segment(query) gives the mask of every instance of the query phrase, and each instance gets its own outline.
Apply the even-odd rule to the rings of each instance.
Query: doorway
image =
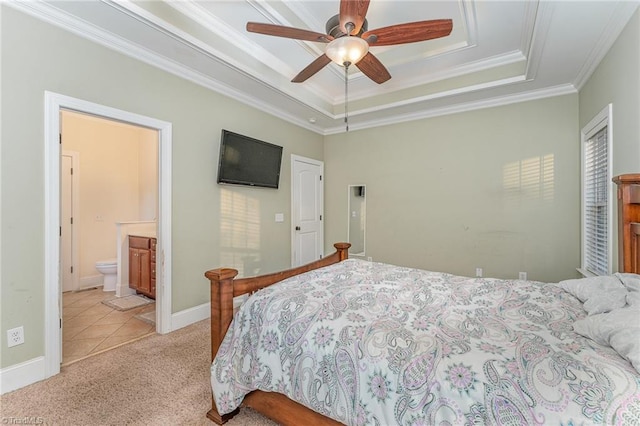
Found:
[[[292,267],[303,265],[319,259],[323,257],[324,239],[323,214],[323,175],[324,163],[320,161],[295,155],[291,155],[292,183],[292,200],[291,204],[292,216]]]
[[[64,109],[60,112],[62,160],[61,165],[61,223],[62,331],[62,366],[69,364],[155,332],[155,320],[156,312],[153,292],[136,296],[129,283],[128,234],[156,238],[158,209],[158,130]],[[76,164],[71,167],[71,154],[75,154]],[[78,180],[78,188],[74,188],[70,181]],[[75,259],[69,256],[70,252],[77,253]]]
[[[50,377],[60,372],[61,353],[61,311],[60,307],[62,283],[60,266],[61,262],[60,232],[61,222],[61,156],[60,135],[61,131],[60,116],[62,110],[68,110],[144,127],[156,130],[159,136],[158,157],[158,184],[157,255],[159,260],[156,271],[156,332],[163,334],[171,332],[171,160],[171,123],[74,98],[50,92],[45,92],[45,133],[44,137],[45,173],[45,319],[45,352],[44,356],[45,378]]]
[[[61,266],[62,292],[73,291],[78,290],[78,270],[72,267],[78,264],[77,251],[78,245],[77,234],[74,230],[74,216],[76,216],[79,208],[78,201],[78,195],[79,191],[78,184],[79,155],[78,152],[66,151],[62,153],[60,177],[61,185],[60,189],[61,193],[61,235],[68,237],[61,239]],[[74,169],[77,171],[74,175]]]

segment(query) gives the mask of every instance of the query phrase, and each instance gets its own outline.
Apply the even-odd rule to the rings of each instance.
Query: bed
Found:
[[[640,221],[639,174],[614,178],[619,190],[620,265],[632,265],[613,275],[552,283],[464,277],[348,258],[349,243],[335,243],[336,252],[320,261],[294,269],[258,277],[236,279],[237,270],[223,268],[205,272],[211,283],[212,408],[206,417],[222,425],[244,407],[250,407],[283,424],[373,424],[640,424],[640,323],[640,281],[636,230]],[[234,315],[234,297],[253,294]]]

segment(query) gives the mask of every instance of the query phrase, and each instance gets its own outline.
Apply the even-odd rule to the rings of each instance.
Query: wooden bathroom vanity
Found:
[[[129,235],[129,287],[150,298],[155,299],[156,287],[156,238],[150,237]]]

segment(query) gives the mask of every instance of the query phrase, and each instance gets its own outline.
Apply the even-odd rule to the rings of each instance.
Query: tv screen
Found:
[[[273,188],[278,188],[282,153],[283,148],[279,146],[232,132],[227,130],[222,130],[220,146],[220,155],[218,171],[218,183],[234,184]]]

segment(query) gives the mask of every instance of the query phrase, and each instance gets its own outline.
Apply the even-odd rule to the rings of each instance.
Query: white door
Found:
[[[73,196],[73,158],[69,155],[63,154],[61,161],[61,252],[62,292],[76,290],[74,279],[73,250]]]
[[[292,267],[303,265],[322,258],[324,242],[323,215],[323,162],[298,156],[292,155],[291,159],[292,179]]]

